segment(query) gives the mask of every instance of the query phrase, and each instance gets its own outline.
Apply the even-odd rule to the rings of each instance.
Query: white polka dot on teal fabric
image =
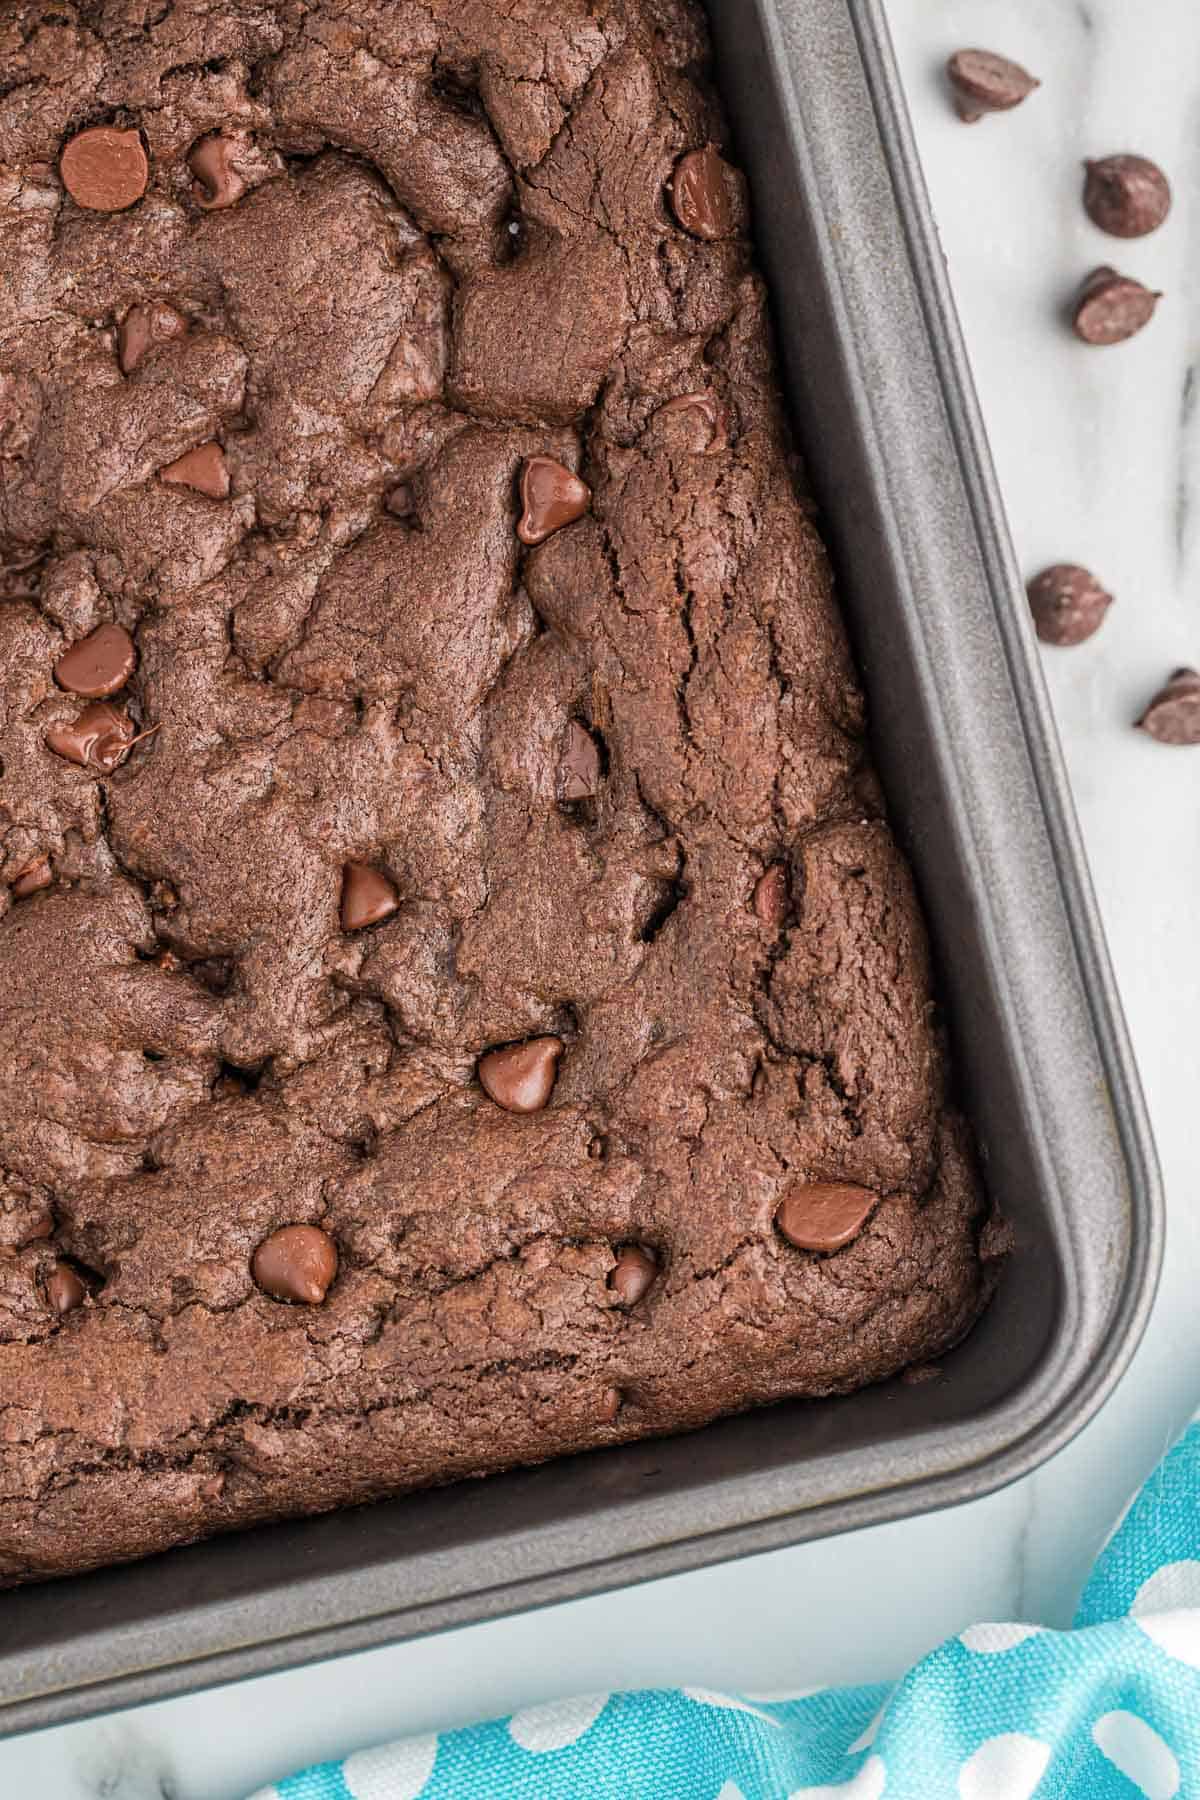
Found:
[[[740,1698],[701,1688],[686,1687],[681,1690],[686,1698],[699,1704],[721,1709],[746,1713],[765,1722],[778,1729],[782,1729],[782,1722]]]
[[[1092,1730],[1093,1740],[1104,1755],[1148,1800],[1173,1800],[1180,1790],[1181,1772],[1177,1758],[1166,1742],[1145,1720],[1126,1710],[1115,1710],[1098,1719]]]
[[[727,1781],[721,1788],[714,1800],[745,1800],[744,1791],[732,1781]]]
[[[1200,1609],[1200,1560],[1187,1559],[1164,1564],[1143,1583],[1135,1596],[1130,1610],[1134,1617],[1179,1609]]]
[[[981,1655],[998,1655],[1013,1649],[1031,1638],[1041,1635],[1041,1628],[1021,1623],[985,1623],[967,1628],[961,1633],[959,1640],[968,1651]]]
[[[788,1800],[882,1800],[886,1790],[886,1768],[879,1756],[872,1756],[851,1780],[840,1784],[804,1787],[789,1794]]]
[[[1130,1611],[1140,1631],[1170,1657],[1190,1667],[1200,1669],[1200,1561],[1188,1559],[1164,1565],[1142,1584],[1134,1598]]]
[[[558,1701],[524,1709],[513,1715],[508,1724],[509,1736],[523,1749],[533,1754],[543,1754],[559,1750],[577,1742],[599,1718],[611,1696],[606,1693]]]
[[[417,1800],[432,1775],[438,1751],[438,1736],[428,1735],[355,1753],[348,1758],[343,1767],[343,1780],[354,1800]]]
[[[959,1772],[958,1791],[961,1800],[1031,1800],[1050,1762],[1051,1747],[1038,1739],[1019,1733],[1006,1733],[987,1739],[968,1759]]]

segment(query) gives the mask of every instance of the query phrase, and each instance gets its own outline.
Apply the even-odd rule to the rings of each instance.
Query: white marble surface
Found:
[[[1160,749],[1128,727],[1144,701],[1175,664],[1200,659],[1200,412],[1186,400],[1200,345],[1200,11],[1192,0],[891,0],[893,24],[1019,553],[1031,571],[1051,559],[1090,563],[1119,596],[1100,637],[1082,649],[1047,653],[1050,678],[1104,914],[1151,1105],[1167,1181],[1171,1234],[1161,1297],[1146,1340],[1122,1388],[1082,1439],[1031,1480],[967,1508],[355,1658],[0,1745],[0,1794],[60,1800],[236,1800],[277,1773],[391,1735],[469,1720],[572,1691],[686,1679],[753,1690],[892,1675],[940,1637],[983,1617],[1066,1622],[1091,1556],[1127,1495],[1200,1401],[1200,1316],[1194,1274],[1200,1252],[1200,751]],[[1078,204],[1080,158],[1123,148],[1154,155],[1175,176],[1177,203],[1167,227],[1143,244],[1115,245],[1089,227]],[[1064,334],[1057,314],[1078,273],[1110,257],[1168,294],[1150,330],[1121,350],[1087,351]],[[936,73],[946,53],[966,42],[998,48],[1028,63],[1045,84],[1020,112],[965,129],[950,114]]]

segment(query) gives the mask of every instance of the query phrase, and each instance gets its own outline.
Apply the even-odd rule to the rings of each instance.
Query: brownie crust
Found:
[[[685,1427],[770,1399],[843,1392],[935,1356],[971,1326],[995,1269],[965,1130],[949,1107],[921,918],[865,752],[863,707],[778,393],[744,187],[709,80],[702,14],[685,0],[328,0],[2,2],[0,24],[0,1583],[133,1558],[211,1532]]]

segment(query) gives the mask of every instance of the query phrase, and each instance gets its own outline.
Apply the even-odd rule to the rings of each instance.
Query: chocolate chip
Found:
[[[522,515],[517,527],[518,537],[528,546],[538,545],[556,531],[580,518],[589,508],[592,492],[585,483],[562,464],[548,457],[536,456],[525,461],[521,479]]]
[[[690,234],[704,240],[713,241],[729,236],[734,230],[733,172],[711,143],[702,148],[688,152],[677,161],[671,180],[671,202],[677,221]]]
[[[479,1080],[488,1096],[498,1105],[508,1111],[521,1114],[530,1114],[545,1108],[555,1084],[558,1061],[566,1046],[558,1037],[546,1036],[487,1052],[478,1064]]]
[[[1046,643],[1066,647],[1082,643],[1100,628],[1113,598],[1089,571],[1079,565],[1052,565],[1028,582],[1027,593],[1038,636]]]
[[[51,1308],[58,1316],[62,1316],[79,1307],[87,1297],[88,1290],[84,1282],[68,1263],[58,1262],[47,1278],[45,1285],[46,1298]]]
[[[673,398],[658,409],[657,418],[680,428],[681,446],[696,454],[716,454],[728,446],[728,430],[725,412],[711,394],[700,392]]]
[[[630,1244],[622,1246],[617,1252],[615,1264],[609,1274],[607,1284],[622,1305],[632,1308],[644,1297],[658,1276],[659,1266],[655,1256],[641,1245]]]
[[[1018,105],[1041,83],[1014,61],[994,53],[976,49],[963,49],[953,54],[947,62],[947,74],[955,95],[956,109],[964,122],[975,122],[986,113],[1008,110]]]
[[[788,876],[786,864],[776,863],[767,869],[756,884],[753,896],[753,910],[761,922],[773,928],[779,928],[786,919],[790,903]]]
[[[214,500],[227,498],[230,490],[230,482],[224,452],[219,442],[210,441],[189,451],[159,471],[160,479],[165,483],[187,486]]]
[[[830,1253],[851,1242],[860,1232],[880,1198],[875,1192],[856,1185],[840,1183],[797,1183],[788,1192],[776,1211],[775,1223],[782,1236],[796,1248]]]
[[[190,329],[190,321],[166,301],[155,300],[133,305],[126,314],[118,330],[118,363],[123,373],[130,374],[151,350],[161,344],[185,337]]]
[[[341,925],[344,932],[358,931],[393,914],[399,906],[398,893],[394,885],[381,871],[366,863],[350,862],[343,867],[340,909]]]
[[[593,798],[598,792],[601,762],[599,748],[591,735],[578,721],[573,720],[568,723],[565,743],[559,765],[558,776],[558,790],[560,801],[567,803]]]
[[[83,208],[105,212],[114,212],[126,209],[142,197],[148,184],[149,162],[139,134],[135,129],[124,130],[111,126],[97,126],[82,131],[67,143],[61,154],[59,167],[63,183],[76,203]]]
[[[385,506],[393,516],[404,519],[410,518],[416,512],[416,501],[413,489],[409,483],[400,483],[389,492],[385,499]]]
[[[111,696],[128,682],[136,665],[136,650],[130,634],[119,624],[109,623],[98,627],[63,653],[54,666],[54,676],[60,687],[84,697],[99,698]]]
[[[53,880],[52,865],[48,855],[42,854],[32,860],[21,869],[11,882],[11,894],[14,899],[21,899],[50,886]]]
[[[1086,344],[1104,346],[1122,342],[1136,334],[1150,321],[1161,295],[1106,265],[1093,271],[1084,282],[1075,302],[1072,321],[1076,335]]]
[[[1200,673],[1188,668],[1182,668],[1175,671],[1168,682],[1155,696],[1137,724],[1159,742],[1172,745],[1194,745],[1200,742]]]
[[[134,745],[157,730],[157,725],[137,734],[129,718],[122,710],[105,702],[96,702],[84,709],[72,724],[55,727],[46,733],[45,742],[53,752],[80,766],[110,774],[122,763]]]
[[[598,1415],[601,1423],[610,1424],[615,1422],[622,1408],[624,1397],[621,1389],[615,1386],[607,1386],[601,1392],[598,1407]]]
[[[1169,181],[1161,169],[1148,159],[1132,154],[1119,154],[1085,162],[1084,206],[1093,223],[1100,229],[1113,236],[1129,239],[1145,236],[1157,229],[1165,220],[1170,210],[1172,198]]]
[[[294,1224],[276,1230],[260,1243],[252,1259],[252,1277],[263,1291],[277,1300],[312,1305],[322,1303],[337,1273],[338,1257],[335,1242],[324,1230],[308,1224]]]
[[[250,140],[245,132],[228,133],[216,132],[201,139],[190,151],[187,158],[188,166],[195,178],[191,191],[193,199],[203,210],[219,210],[232,206],[245,195],[248,184],[235,166],[235,159]]]

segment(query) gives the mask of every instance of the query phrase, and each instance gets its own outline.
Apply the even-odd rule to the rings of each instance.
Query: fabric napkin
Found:
[[[1016,1623],[971,1626],[924,1659],[894,1688],[874,1686],[777,1694],[719,1694],[699,1688],[595,1695],[528,1708],[499,1721],[362,1751],[277,1782],[252,1800],[636,1800],[1129,1800],[1200,1796],[1200,1425],[1193,1425],[1138,1495],[1096,1564],[1071,1631],[1059,1632]]]

